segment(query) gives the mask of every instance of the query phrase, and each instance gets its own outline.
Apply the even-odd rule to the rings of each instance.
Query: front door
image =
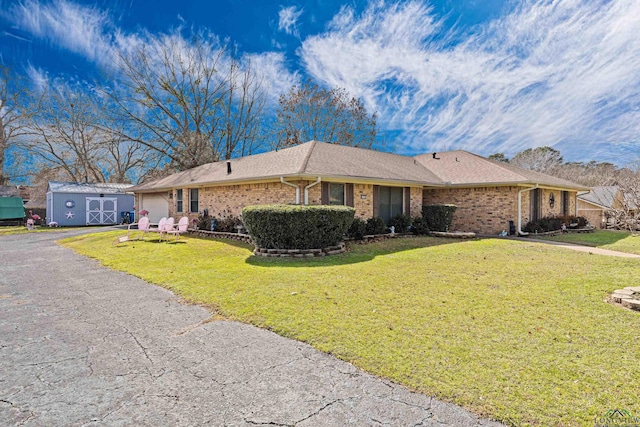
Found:
[[[117,223],[117,198],[93,197],[86,197],[86,221],[87,225],[109,225]]]

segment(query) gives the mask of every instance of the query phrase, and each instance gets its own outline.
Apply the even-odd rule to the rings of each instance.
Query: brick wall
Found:
[[[497,234],[504,230],[509,230],[509,219],[517,223],[517,187],[478,187],[474,188],[434,189],[424,189],[423,194],[423,205],[440,204],[453,204],[457,206],[452,224],[451,231],[470,231],[485,234]]]
[[[373,215],[373,185],[369,184],[354,184],[354,208],[356,211],[355,216],[366,220]]]
[[[244,206],[256,204],[294,204],[296,189],[278,182],[264,183],[207,187],[199,189],[199,210],[208,209],[209,215],[221,218],[229,216],[239,216]],[[373,215],[373,184],[354,184],[354,207],[357,216],[367,220]],[[169,215],[175,218],[186,215],[192,219],[197,218],[198,213],[188,213],[190,204],[188,188],[183,188],[183,212],[177,212],[177,192],[173,189],[173,196],[169,204]],[[422,187],[411,187],[410,196],[411,216],[421,215],[422,205]],[[308,200],[310,205],[321,205],[321,183],[308,189]],[[304,204],[304,187],[315,181],[290,181],[300,187],[300,201]]]
[[[435,204],[453,204],[457,206],[452,225],[452,231],[471,231],[483,234],[497,234],[504,230],[509,231],[509,221],[513,220],[517,227],[517,210],[518,192],[521,188],[513,186],[503,187],[486,187],[443,189],[424,189],[423,194],[423,201],[424,205]],[[561,192],[557,190],[542,189],[540,209],[543,216],[562,214],[562,205]],[[521,201],[522,226],[530,221],[531,207],[530,209],[531,191],[522,192]],[[569,214],[575,214],[576,198],[576,192],[569,192],[570,203]],[[553,208],[549,205],[550,193],[554,193],[555,202]]]
[[[604,228],[606,223],[604,216],[604,210],[584,201],[578,200],[578,215],[585,217],[589,222],[592,225],[599,228]]]
[[[409,213],[412,218],[418,216],[422,216],[423,196],[423,191],[422,187],[411,187],[410,190],[410,213]]]

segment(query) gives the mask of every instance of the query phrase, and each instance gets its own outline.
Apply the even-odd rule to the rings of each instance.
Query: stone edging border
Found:
[[[241,241],[249,244],[253,244],[253,240],[251,239],[250,235],[246,234],[227,232],[219,232],[203,230],[195,229],[188,229],[189,234],[190,234],[202,237],[207,237],[228,239],[232,240]]]
[[[329,255],[334,255],[346,252],[346,246],[344,242],[340,242],[338,245],[329,247],[322,249],[276,249],[256,248],[253,255],[267,257],[280,257],[284,258],[288,257],[299,258],[304,258],[321,257]]]
[[[614,291],[611,295],[611,301],[620,304],[624,307],[637,311],[640,311],[640,285],[635,287],[626,287],[626,288]]]

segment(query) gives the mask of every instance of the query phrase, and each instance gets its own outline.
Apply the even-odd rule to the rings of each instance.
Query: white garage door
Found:
[[[140,197],[141,201],[141,205],[140,210],[145,210],[149,211],[148,217],[152,223],[157,223],[163,217],[168,217],[168,193],[164,193],[146,194],[141,194]]]

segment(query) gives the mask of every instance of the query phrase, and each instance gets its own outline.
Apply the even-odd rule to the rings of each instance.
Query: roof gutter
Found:
[[[280,182],[283,184],[287,185],[296,189],[296,204],[299,205],[300,203],[300,188],[299,186],[286,181],[285,182],[284,176],[280,176]]]
[[[304,204],[307,205],[309,204],[309,189],[314,186],[320,183],[321,182],[321,178],[322,177],[318,176],[317,180],[314,182],[308,185],[304,188]]]
[[[522,231],[522,201],[521,196],[523,192],[535,190],[536,189],[540,186],[536,183],[535,187],[527,188],[518,191],[518,206],[517,231],[518,235],[526,235],[530,234]]]

